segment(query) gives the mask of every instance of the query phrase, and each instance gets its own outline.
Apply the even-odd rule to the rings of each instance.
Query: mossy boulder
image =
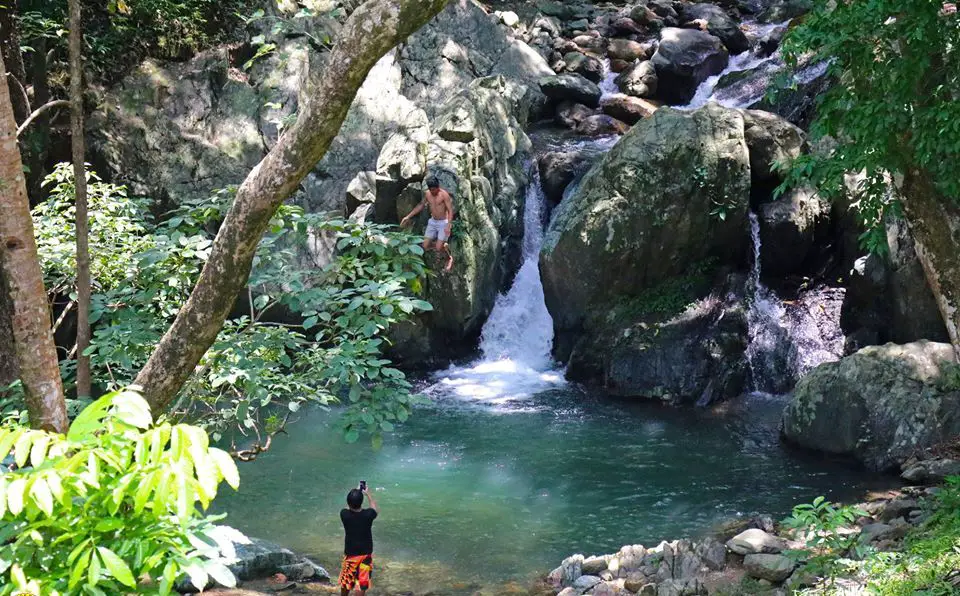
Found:
[[[960,434],[960,374],[952,346],[946,343],[920,342],[867,347],[839,361],[818,366],[799,382],[783,415],[783,435],[789,442],[814,450],[853,456],[871,469],[886,470],[898,467],[915,452]]]
[[[635,296],[673,277],[685,274],[695,264],[712,257],[718,264],[743,261],[748,237],[745,233],[750,189],[750,163],[744,135],[744,121],[742,113],[713,104],[691,112],[660,108],[651,118],[641,121],[588,172],[573,194],[560,204],[546,234],[540,260],[546,302],[558,333],[578,333],[582,328],[588,311],[621,296]]]

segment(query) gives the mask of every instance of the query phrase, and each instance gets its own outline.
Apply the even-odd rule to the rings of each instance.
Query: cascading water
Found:
[[[531,181],[527,189],[524,212],[524,237],[522,249],[522,264],[509,291],[499,296],[482,332],[480,346],[482,358],[468,367],[452,367],[437,375],[439,380],[428,389],[427,393],[439,398],[450,396],[466,401],[483,402],[492,405],[502,405],[523,399],[541,391],[564,384],[562,371],[556,368],[550,354],[553,338],[553,322],[545,304],[539,269],[539,253],[543,238],[543,213],[545,201],[537,169],[534,165],[531,169]]]
[[[612,70],[609,58],[602,59],[603,74],[603,78],[598,85],[601,91],[601,100],[622,95],[623,95],[615,81],[619,74]]]
[[[782,393],[786,388],[785,380],[791,378],[790,353],[790,338],[784,323],[784,307],[774,292],[762,284],[760,279],[761,261],[760,257],[761,245],[758,216],[752,210],[749,214],[751,236],[753,249],[753,263],[749,280],[751,296],[747,319],[749,342],[746,353],[754,391],[772,393]]]

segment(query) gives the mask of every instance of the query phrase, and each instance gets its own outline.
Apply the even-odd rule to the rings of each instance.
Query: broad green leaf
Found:
[[[7,482],[6,478],[2,475],[0,475],[0,518],[1,520],[6,513],[7,509]]]
[[[118,555],[108,548],[97,546],[97,552],[102,559],[104,566],[109,573],[122,584],[131,588],[136,588],[136,582],[130,569],[126,563]]]
[[[51,441],[51,437],[48,435],[41,435],[33,443],[30,453],[30,462],[33,467],[38,467],[43,464],[46,457],[48,447]]]
[[[15,478],[7,487],[6,494],[9,511],[15,516],[19,516],[23,510],[27,479],[23,478]]]
[[[217,448],[210,448],[209,453],[227,484],[236,490],[239,488],[239,473],[235,462],[231,456],[226,452]]]
[[[46,480],[42,477],[39,477],[34,480],[30,490],[30,494],[37,507],[48,516],[52,514],[53,510],[53,498]]]
[[[36,431],[26,431],[18,439],[14,448],[15,457],[15,462],[18,468],[21,468],[25,466],[28,460],[33,440],[41,434]]]
[[[98,399],[88,406],[76,417],[71,425],[67,435],[67,439],[72,442],[80,442],[84,440],[101,428],[101,423],[110,408],[113,404],[113,400],[118,393],[114,392],[106,395]]]
[[[226,566],[219,562],[215,561],[207,561],[204,565],[204,569],[213,580],[223,587],[231,588],[236,587],[237,581],[234,575]]]
[[[81,550],[82,554],[72,564],[71,571],[69,576],[68,587],[72,590],[82,581],[85,573],[89,567],[91,558],[93,555],[93,549],[91,548],[85,551]]]

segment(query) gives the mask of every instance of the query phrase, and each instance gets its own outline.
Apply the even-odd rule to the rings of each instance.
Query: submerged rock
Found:
[[[727,65],[729,58],[728,52],[719,39],[711,34],[699,30],[667,28],[661,34],[659,47],[651,60],[656,69],[658,80],[658,96],[670,105],[687,104],[694,97],[697,87],[710,76],[720,73]]]
[[[950,344],[921,341],[904,345],[890,344],[866,348],[837,362],[820,365],[799,382],[783,415],[783,434],[788,441],[807,448],[833,453],[852,455],[871,469],[884,470],[897,467],[916,451],[960,434],[960,389],[954,351]]]

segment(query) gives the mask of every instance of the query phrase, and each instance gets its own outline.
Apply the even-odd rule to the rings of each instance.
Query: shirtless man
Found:
[[[423,243],[424,251],[432,250],[432,241],[437,240],[436,248],[437,252],[445,252],[447,256],[447,262],[443,271],[451,271],[454,260],[447,243],[450,236],[454,213],[451,194],[440,188],[438,178],[430,177],[427,181],[427,190],[422,201],[407,215],[400,222],[401,228],[409,225],[411,220],[421,212],[425,206],[429,205],[431,217],[428,222]]]

